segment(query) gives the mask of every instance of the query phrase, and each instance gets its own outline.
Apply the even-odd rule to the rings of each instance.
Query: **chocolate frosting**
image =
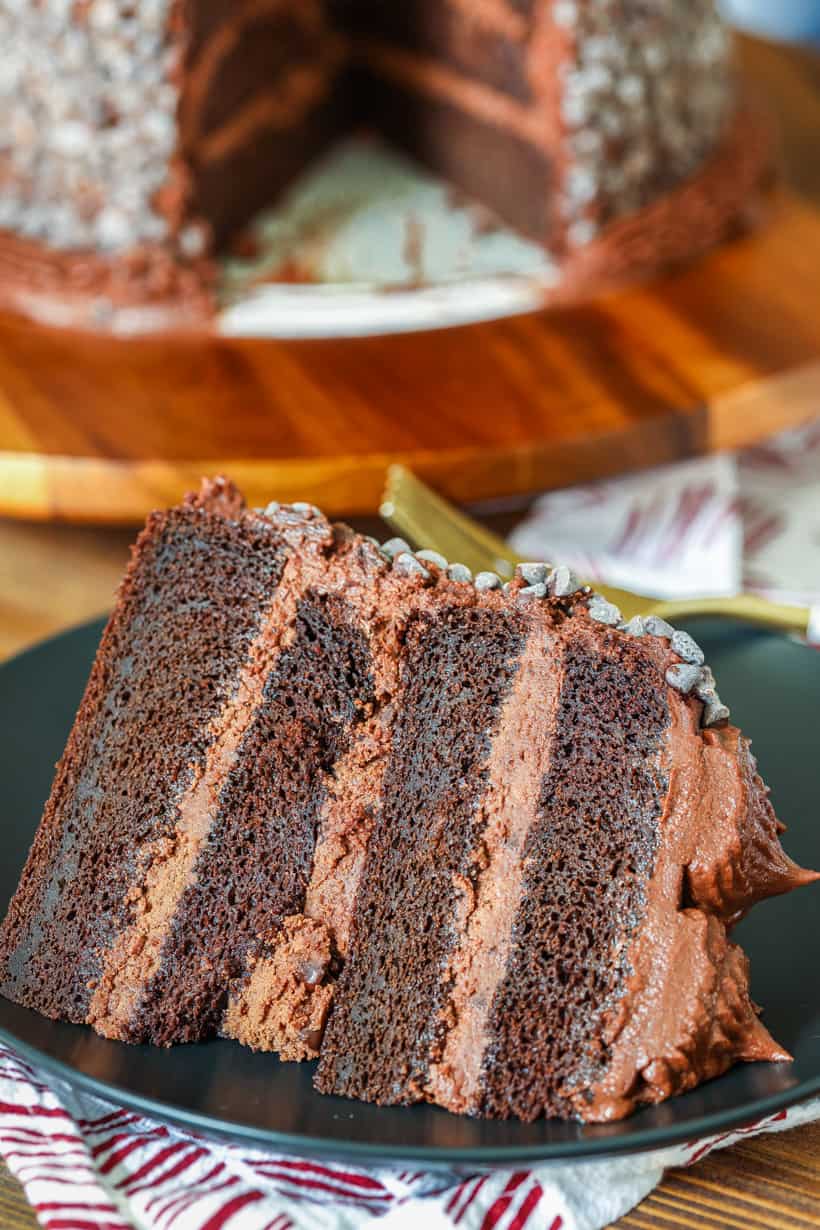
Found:
[[[645,915],[627,956],[632,971],[624,994],[604,1024],[604,1037],[612,1056],[603,1078],[593,1089],[566,1091],[581,1118],[591,1122],[621,1118],[643,1103],[654,1103],[722,1073],[737,1060],[787,1060],[791,1057],[774,1041],[759,1019],[749,993],[748,963],[740,948],[728,940],[728,926],[759,900],[819,879],[820,874],[800,869],[784,854],[777,837],[780,831],[746,741],[732,725],[704,732],[700,728],[700,702],[668,690],[671,719],[663,759],[670,783],[660,823],[659,847],[654,872],[647,886]],[[659,653],[656,640],[649,651]]]
[[[777,819],[768,798],[769,791],[760,778],[748,740],[732,725],[701,732],[699,749],[694,739],[687,747],[689,759],[675,775],[678,790],[702,789],[698,812],[708,814],[710,822],[697,826],[695,846],[685,868],[684,895],[695,905],[718,916],[730,926],[737,921],[757,902],[818,880],[818,873],[799,868],[783,850],[778,836],[786,828]]]
[[[284,918],[275,930],[260,938],[260,950],[249,958],[247,978],[232,994],[222,1022],[222,1033],[255,1050],[278,1051],[282,1059],[296,1061],[316,1058],[325,1023],[332,1001],[334,985],[326,979],[332,960],[330,933],[324,924],[301,915]]]
[[[203,479],[198,491],[188,493],[184,500],[186,506],[204,509],[210,512],[233,519],[239,518],[246,509],[246,503],[240,491],[231,480],[223,476],[218,476],[212,479]]]
[[[128,335],[170,330],[201,330],[211,325],[217,307],[213,292],[216,272],[213,262],[207,258],[185,261],[163,244],[145,244],[117,256],[89,250],[57,250],[35,240],[0,229],[0,306],[51,326],[77,328]]]

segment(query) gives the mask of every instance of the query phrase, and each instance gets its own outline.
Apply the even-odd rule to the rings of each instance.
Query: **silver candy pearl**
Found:
[[[526,562],[518,565],[515,572],[530,586],[546,583],[549,571],[548,566],[541,562]]]
[[[646,635],[646,628],[644,618],[637,614],[622,626],[622,630],[629,635],[635,637],[642,637]]]
[[[523,588],[517,591],[516,597],[521,600],[527,601],[544,599],[547,594],[547,588],[545,583],[536,583]]]
[[[729,718],[730,714],[730,709],[717,698],[714,702],[710,702],[705,706],[702,718],[702,723],[704,727],[709,727],[714,725]]]
[[[645,630],[650,635],[670,639],[674,635],[675,629],[667,621],[656,615],[649,615],[644,621]]]
[[[579,591],[582,587],[581,582],[570,568],[565,565],[560,565],[551,572],[548,581],[548,592],[555,597],[567,597]]]

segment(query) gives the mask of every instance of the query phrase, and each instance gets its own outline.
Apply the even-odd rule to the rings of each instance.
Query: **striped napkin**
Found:
[[[51,1230],[356,1230],[377,1221],[386,1230],[446,1230],[600,1230],[632,1208],[658,1184],[666,1167],[691,1165],[712,1151],[757,1132],[782,1130],[820,1117],[820,1098],[732,1132],[660,1151],[620,1159],[473,1174],[356,1166],[276,1155],[243,1146],[215,1142],[153,1121],[46,1078],[0,1045],[0,1153],[21,1183],[42,1225]],[[512,537],[517,551],[532,558],[562,559],[584,575],[662,597],[728,594],[747,587],[775,599],[820,607],[820,422],[738,455],[709,458],[541,497]]]
[[[634,1206],[658,1184],[666,1167],[692,1165],[711,1151],[761,1131],[779,1131],[820,1117],[820,1099],[777,1114],[751,1126],[686,1145],[622,1159],[474,1174],[360,1167],[277,1155],[243,1146],[218,1143],[150,1120],[43,1077],[6,1047],[0,1046],[0,1152],[21,1185],[45,1230],[239,1230],[353,1230],[372,1225],[389,1230],[600,1230]]]

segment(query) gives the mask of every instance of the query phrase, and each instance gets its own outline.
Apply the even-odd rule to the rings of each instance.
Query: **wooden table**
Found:
[[[652,1196],[618,1224],[626,1230],[690,1230],[701,1227],[717,1230],[793,1230],[820,1225],[820,1125],[816,1125],[742,1144],[708,1159],[690,1170],[672,1173]],[[0,658],[32,642],[107,609],[125,562],[131,531],[0,522]],[[785,152],[792,186],[820,204],[820,159],[816,155],[817,134],[820,130],[820,58],[807,53],[777,49],[747,40],[743,52],[759,78],[770,82],[772,99],[780,110],[806,119],[803,124],[790,124],[785,131]],[[0,1227],[31,1228],[37,1224],[15,1180],[0,1167]]]

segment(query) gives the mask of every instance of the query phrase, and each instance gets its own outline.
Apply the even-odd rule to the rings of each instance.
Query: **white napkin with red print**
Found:
[[[243,1146],[215,1142],[154,1122],[62,1085],[50,1083],[6,1048],[0,1045],[0,1151],[46,1230],[295,1230],[419,1230],[600,1230],[629,1210],[658,1184],[666,1167],[691,1165],[710,1152],[757,1132],[782,1130],[820,1117],[820,1099],[776,1114],[754,1125],[686,1145],[620,1159],[467,1175],[444,1171],[413,1171],[383,1167],[371,1169],[277,1155]]]
[[[512,535],[512,544],[520,554],[533,559],[561,560],[588,578],[665,599],[756,592],[774,601],[814,607],[812,639],[820,642],[820,420],[734,455],[722,454],[643,472],[635,475],[542,495]]]
[[[284,1156],[208,1140],[144,1118],[48,1079],[0,1046],[0,1153],[21,1183],[42,1225],[51,1230],[354,1230],[376,1223],[385,1230],[601,1230],[633,1207],[657,1185],[667,1167],[691,1165],[710,1152],[755,1132],[782,1130],[820,1117],[820,1098],[732,1132],[660,1151],[610,1160],[473,1174],[380,1167],[370,1169]],[[662,597],[733,593],[742,588],[820,608],[820,422],[736,456],[713,457],[541,497],[512,537],[517,550],[526,556],[567,561],[584,575]]]

